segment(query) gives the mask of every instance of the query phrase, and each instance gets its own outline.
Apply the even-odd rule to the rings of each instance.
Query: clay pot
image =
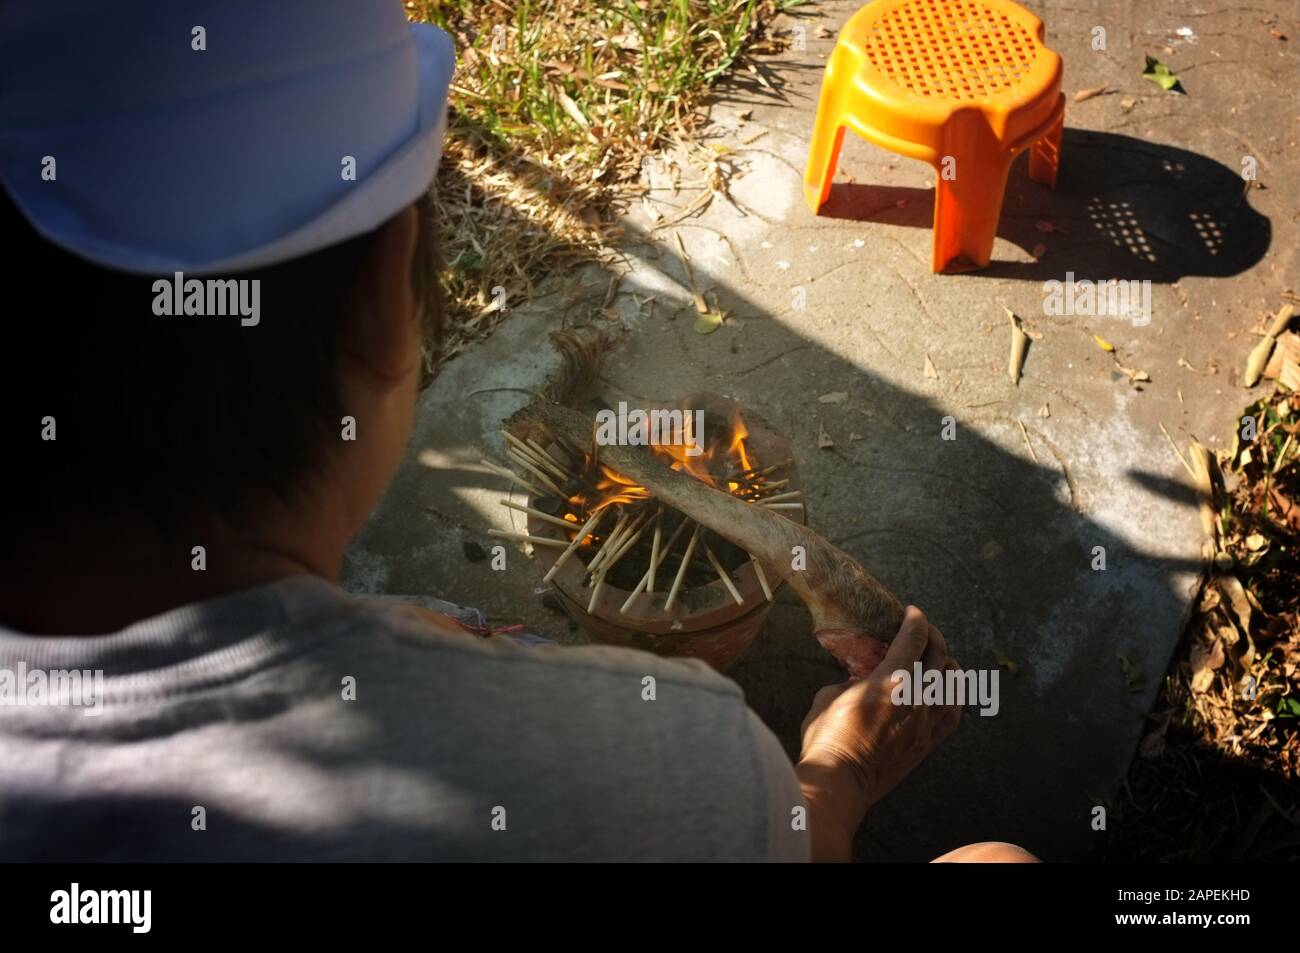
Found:
[[[671,612],[663,609],[685,542],[683,537],[662,565],[653,594],[641,593],[625,613],[619,612],[631,592],[607,581],[591,612],[587,610],[593,590],[586,582],[585,559],[577,555],[568,560],[552,580],[555,595],[573,620],[596,642],[652,651],[661,655],[698,657],[720,671],[736,659],[758,634],[772,605],[765,596],[752,563],[746,560],[730,576],[744,602],[738,605],[720,579],[681,592]],[[693,395],[673,406],[689,410],[704,409],[707,446],[723,423],[739,411],[749,433],[744,443],[754,465],[762,467],[791,457],[791,442],[771,429],[764,420],[728,398],[708,393]],[[789,462],[766,478],[789,481],[779,492],[800,489],[797,465]],[[529,516],[529,534],[567,540],[564,529]],[[540,546],[535,553],[543,573],[549,570],[563,550]],[[807,509],[786,511],[785,515],[804,521]],[[768,580],[774,593],[782,582],[769,571]]]

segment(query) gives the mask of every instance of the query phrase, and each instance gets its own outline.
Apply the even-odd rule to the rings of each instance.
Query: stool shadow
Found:
[[[1187,275],[1225,277],[1247,270],[1261,259],[1271,243],[1271,222],[1249,205],[1246,185],[1239,172],[1209,157],[1176,147],[1144,141],[1124,135],[1066,128],[1062,148],[1063,157],[1056,190],[1050,190],[1028,179],[1026,155],[1019,156],[1008,181],[997,235],[1030,254],[1041,244],[1041,257],[1027,262],[994,259],[988,266],[970,274],[989,277],[1048,280],[1072,271],[1078,280],[1143,279],[1169,284]],[[837,182],[820,214],[826,217],[930,229],[933,221],[933,190]]]

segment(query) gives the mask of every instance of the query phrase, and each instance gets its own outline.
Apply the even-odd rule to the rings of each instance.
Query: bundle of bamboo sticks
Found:
[[[587,609],[593,613],[613,569],[640,544],[647,567],[619,610],[626,615],[641,594],[654,594],[663,567],[681,538],[686,540],[663,607],[670,612],[678,603],[690,566],[708,567],[739,606],[745,601],[707,536],[709,532],[701,524],[665,506],[632,481],[601,498],[593,483],[602,474],[597,457],[558,439],[550,448],[502,429],[508,462],[523,470],[524,476],[487,458],[480,461],[488,469],[531,495],[535,504],[544,499],[553,502],[552,512],[504,499],[501,505],[572,533],[568,540],[493,529],[490,536],[563,550],[542,579],[548,584],[579,549],[591,551],[584,574],[591,591]],[[789,479],[774,480],[769,477],[793,461],[787,459],[771,465],[726,472],[716,478],[737,497],[775,511],[802,510],[801,491],[786,489]],[[764,596],[771,602],[775,595],[759,560],[747,553]],[[612,518],[612,528],[600,538],[601,526]],[[680,517],[665,541],[665,528]]]

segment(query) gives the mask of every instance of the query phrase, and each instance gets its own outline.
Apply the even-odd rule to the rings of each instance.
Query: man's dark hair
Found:
[[[42,238],[0,188],[0,227],[5,259],[5,323],[0,342],[6,469],[9,478],[2,513],[10,543],[48,528],[73,529],[84,518],[130,511],[148,516],[164,528],[195,509],[215,509],[231,520],[246,521],[257,500],[268,494],[290,502],[340,441],[344,409],[336,385],[344,298],[374,237],[373,231],[292,261],[244,273],[206,277],[260,280],[260,321],[243,327],[239,315],[155,316],[153,305],[155,276],[130,275],[91,264]],[[430,201],[418,203],[420,231],[412,279],[428,346],[437,347],[442,309]],[[43,439],[46,417],[54,420],[56,440]]]

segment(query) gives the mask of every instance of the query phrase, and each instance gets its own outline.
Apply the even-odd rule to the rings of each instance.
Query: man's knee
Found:
[[[1040,863],[1039,859],[1027,851],[1015,845],[1003,842],[981,842],[960,847],[935,859],[933,863]]]

